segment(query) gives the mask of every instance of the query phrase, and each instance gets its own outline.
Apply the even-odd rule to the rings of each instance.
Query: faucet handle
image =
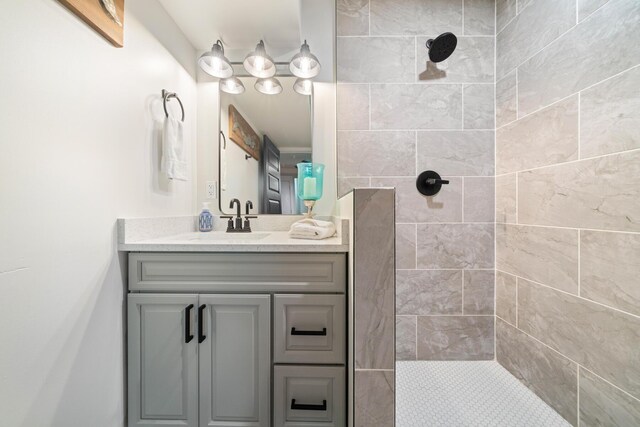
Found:
[[[233,216],[227,215],[223,215],[219,217],[222,219],[228,219],[227,232],[234,230]]]

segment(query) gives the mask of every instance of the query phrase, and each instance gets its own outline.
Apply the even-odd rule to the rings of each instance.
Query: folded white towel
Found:
[[[336,233],[336,229],[333,222],[310,219],[304,219],[293,223],[288,234],[291,238],[304,239],[319,240],[333,237]]]
[[[187,181],[187,164],[185,158],[185,149],[183,135],[183,123],[179,120],[172,117],[167,117],[164,123],[162,141],[162,150],[161,171],[170,179]]]

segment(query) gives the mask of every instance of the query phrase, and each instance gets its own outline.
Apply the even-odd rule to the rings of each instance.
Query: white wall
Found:
[[[164,88],[178,92],[186,108],[186,137],[190,145],[190,159],[195,158],[196,114],[195,51],[155,0],[128,1],[125,22],[125,49],[115,49],[54,0],[4,1],[0,18],[0,245],[0,424],[10,426],[74,426],[111,427],[124,425],[124,261],[116,252],[115,222],[117,217],[184,215],[194,213],[195,168],[191,167],[189,183],[170,183],[158,176],[158,118],[163,117],[159,91]]]

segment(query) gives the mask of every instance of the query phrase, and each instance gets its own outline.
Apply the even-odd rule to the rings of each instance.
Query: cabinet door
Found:
[[[237,427],[268,427],[270,419],[270,297],[266,295],[200,295],[199,308],[199,321],[203,327],[198,331],[199,351],[200,408],[200,426]]]
[[[174,427],[183,426],[194,427],[198,426],[197,340],[195,336],[196,326],[197,295],[147,294],[129,294],[128,299],[128,410],[129,426],[153,426]]]

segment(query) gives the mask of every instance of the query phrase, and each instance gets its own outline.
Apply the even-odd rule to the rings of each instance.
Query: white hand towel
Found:
[[[167,117],[164,123],[162,141],[162,151],[161,170],[169,179],[187,181],[187,164],[185,158],[185,149],[183,135],[183,123],[179,120],[172,117]]]
[[[332,237],[336,234],[336,229],[333,222],[310,219],[304,219],[292,224],[289,233],[290,238],[320,240]]]

